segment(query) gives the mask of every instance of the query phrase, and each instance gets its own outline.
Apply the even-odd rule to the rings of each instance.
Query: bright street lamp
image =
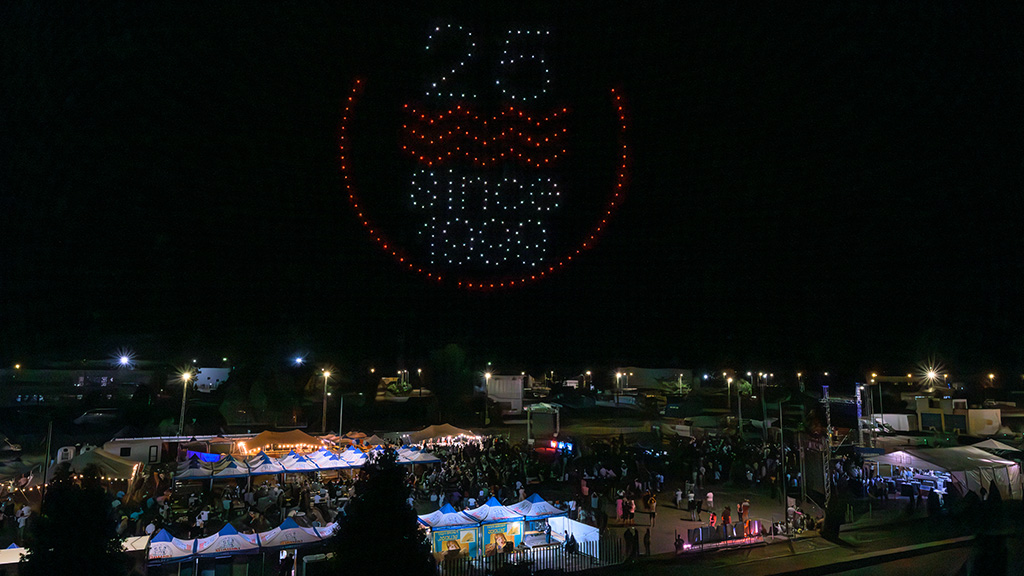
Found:
[[[186,371],[181,374],[181,378],[183,385],[183,390],[181,411],[179,421],[178,436],[180,437],[183,433],[183,429],[186,405],[186,401],[187,391],[193,374],[189,371]]]

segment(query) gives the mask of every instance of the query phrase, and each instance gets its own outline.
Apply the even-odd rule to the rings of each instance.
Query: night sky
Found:
[[[102,357],[125,345],[142,356],[290,354],[298,349],[348,361],[416,362],[447,342],[461,343],[474,361],[526,369],[622,365],[836,370],[854,373],[889,367],[897,371],[931,357],[957,372],[1023,369],[1021,191],[1024,168],[1024,9],[1019,4],[927,2],[722,3],[645,3],[417,3],[415,9],[334,3],[3,2],[0,12],[0,361]],[[380,249],[349,205],[338,161],[342,111],[356,77],[367,85],[350,125],[358,191],[382,228],[416,255],[406,207],[413,162],[400,154],[398,103],[425,100],[421,89],[438,64],[424,54],[428,30],[451,23],[475,29],[480,54],[460,80],[482,91],[478,107],[493,110],[502,99],[485,95],[505,29],[549,29],[550,102],[570,105],[570,156],[557,170],[565,200],[551,224],[550,252],[567,251],[588,230],[613,188],[615,129],[609,90],[617,87],[628,101],[629,190],[595,245],[551,276],[521,288],[474,291],[438,283],[404,269]]]

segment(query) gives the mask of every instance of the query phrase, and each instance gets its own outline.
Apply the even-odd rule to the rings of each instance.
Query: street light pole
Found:
[[[727,380],[727,409],[731,414],[731,386],[732,378],[727,378],[726,377],[726,373],[723,373],[723,377]]]
[[[485,426],[489,425],[488,403],[489,395],[489,381],[492,375],[489,371],[485,375],[485,397],[483,410],[484,414],[484,424]]]
[[[742,423],[742,401],[741,392],[742,388],[738,383],[737,392],[738,420],[738,427],[740,438],[742,439],[743,432]]]
[[[763,440],[766,444],[768,440],[767,427],[766,390],[765,392],[766,382],[766,376],[759,372],[758,379],[761,391],[763,417],[762,421],[763,435]]]
[[[187,371],[182,373],[181,378],[183,382],[183,392],[181,410],[179,420],[178,436],[180,437],[183,433],[183,429],[186,406],[186,400],[188,387],[192,376],[191,372]]]
[[[323,393],[322,410],[322,434],[326,434],[326,425],[327,403],[327,392],[328,380],[330,376],[330,371],[323,371],[324,381]],[[339,435],[341,433],[339,427]]]
[[[780,398],[779,403],[780,452],[781,456],[780,461],[780,483],[782,486],[782,502],[784,511],[788,509],[787,492],[787,484],[785,476],[786,462],[783,422],[783,402]]]

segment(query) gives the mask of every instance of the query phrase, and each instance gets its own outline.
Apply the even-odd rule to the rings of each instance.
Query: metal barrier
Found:
[[[437,566],[438,574],[442,576],[475,576],[494,573],[500,569],[517,568],[516,574],[530,574],[542,570],[557,570],[565,572],[571,572],[618,564],[626,560],[622,538],[604,537],[597,541],[578,542],[576,552],[570,552],[561,544],[519,550],[509,553],[479,558],[458,558],[441,561]]]

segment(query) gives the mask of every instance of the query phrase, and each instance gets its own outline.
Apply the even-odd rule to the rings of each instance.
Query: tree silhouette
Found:
[[[415,512],[406,502],[409,492],[405,469],[397,464],[397,454],[393,448],[389,447],[369,460],[362,470],[356,485],[357,494],[346,507],[346,514],[340,523],[334,547],[338,573],[357,574],[399,574],[411,576],[426,576],[435,574],[429,544],[419,527]]]
[[[117,533],[115,524],[110,516],[110,499],[105,490],[99,483],[96,469],[86,468],[80,481],[72,479],[67,464],[63,464],[50,482],[36,526],[27,541],[27,553],[18,569],[23,576],[49,576],[54,574],[73,573],[88,576],[117,576],[127,574],[127,558],[123,553],[122,539]]]

